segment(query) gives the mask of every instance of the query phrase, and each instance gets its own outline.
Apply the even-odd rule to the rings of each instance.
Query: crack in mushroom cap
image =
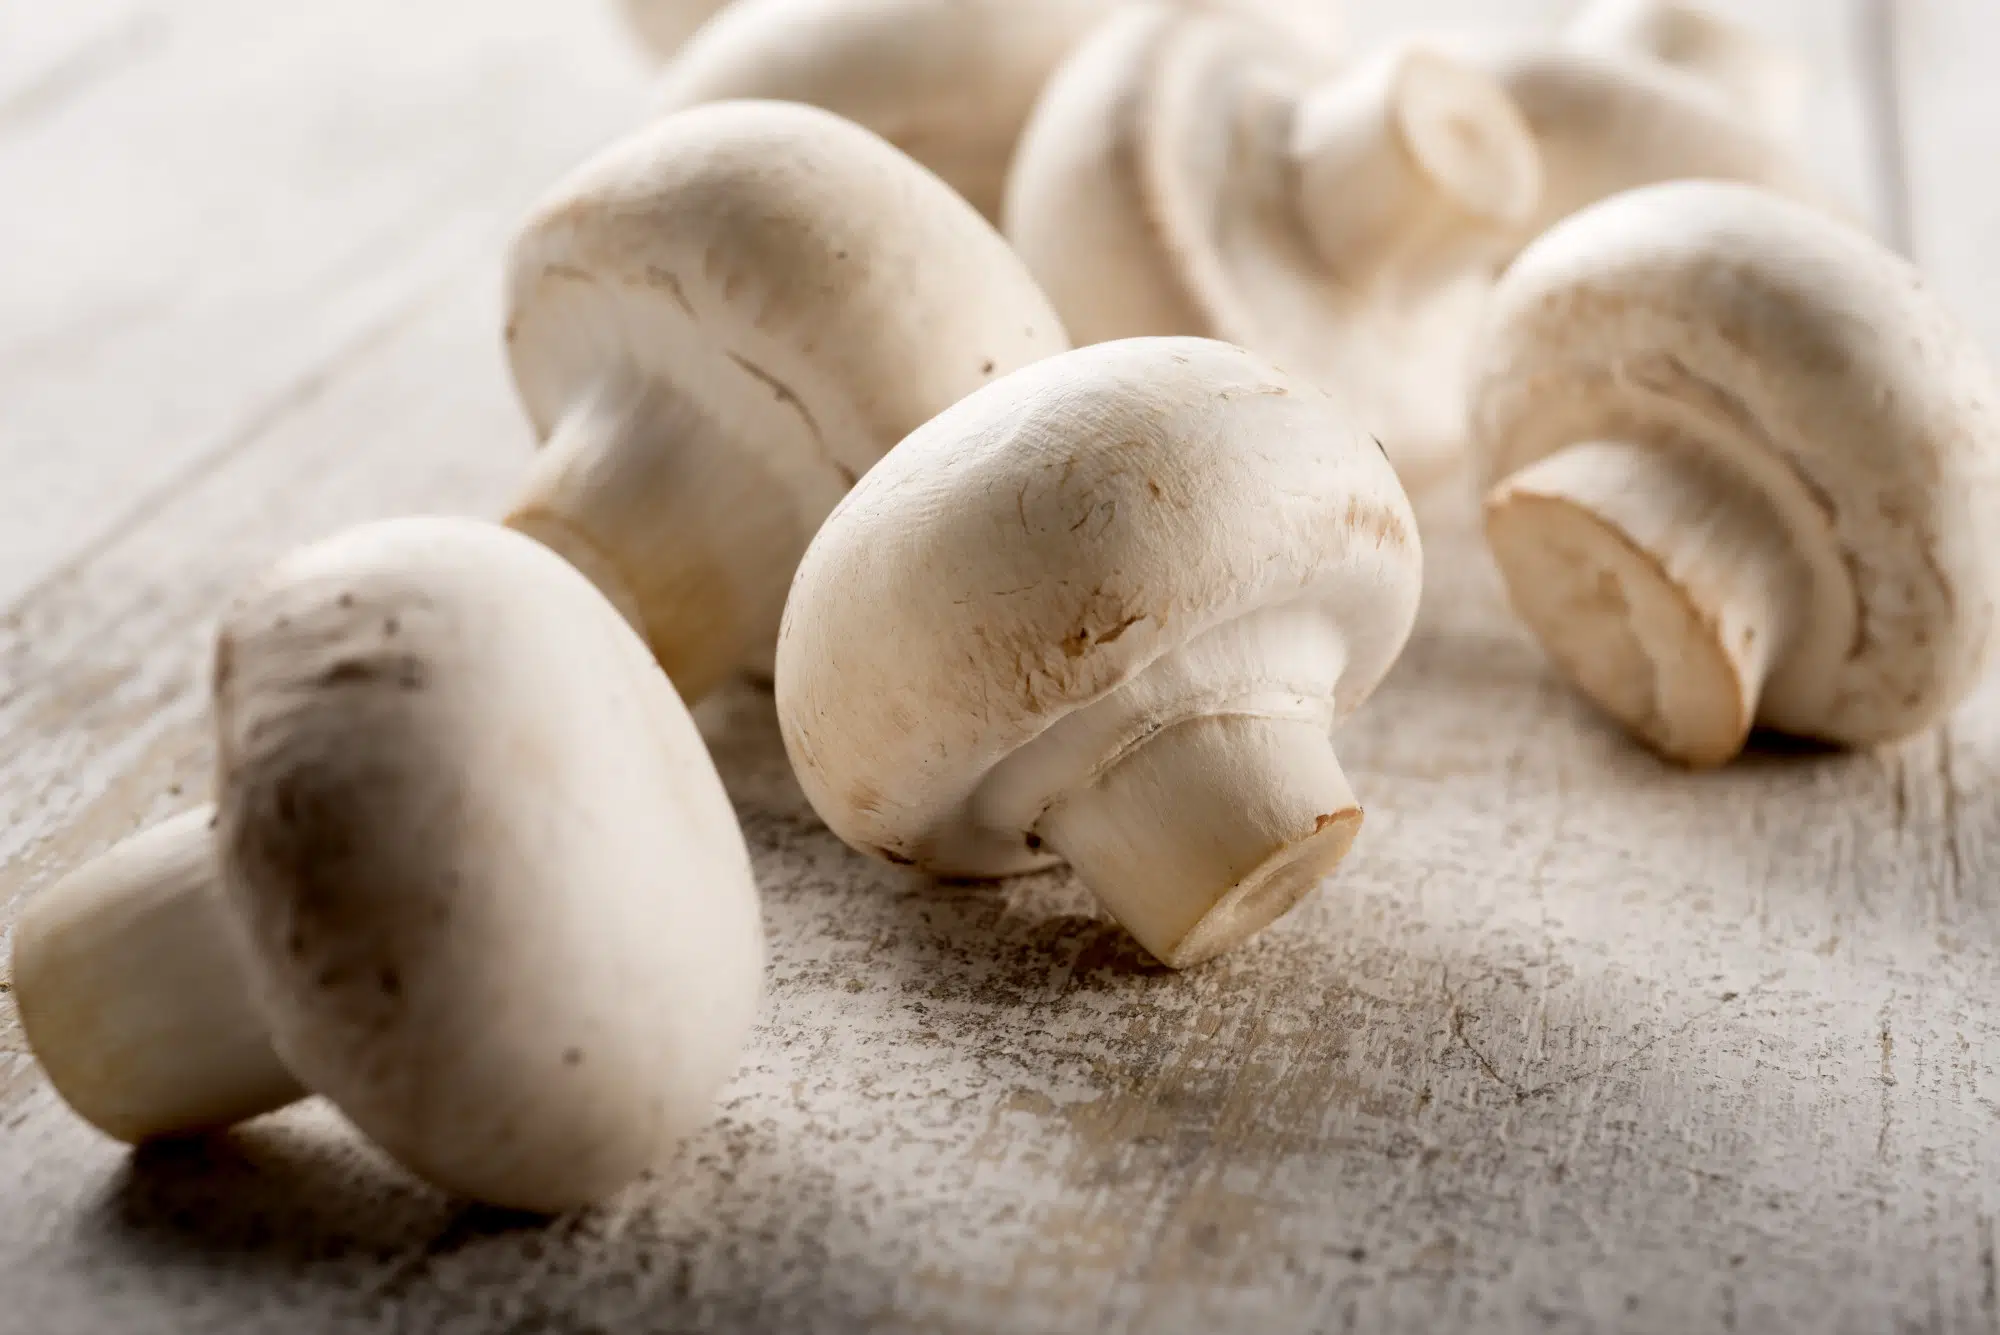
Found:
[[[1237,347],[1195,338],[1103,343],[1038,364],[970,397],[906,439],[848,496],[815,540],[796,578],[779,644],[777,694],[783,736],[809,799],[838,836],[895,861],[970,874],[1007,874],[1047,862],[1023,855],[1024,831],[978,829],[969,810],[986,778],[1029,742],[1207,633],[1267,609],[1301,609],[1346,644],[1329,714],[1336,722],[1373,692],[1414,624],[1422,557],[1410,505],[1380,449],[1320,390]]]
[[[1333,271],[1304,225],[1299,168],[1290,151],[1299,107],[1325,72],[1267,29],[1226,17],[1137,4],[1099,27],[1052,78],[1018,151],[1002,225],[1054,302],[1077,344],[1148,335],[1200,335],[1258,349],[1338,390],[1382,436],[1407,479],[1422,482],[1457,458],[1464,439],[1463,403],[1440,383],[1462,384],[1467,344],[1491,282],[1491,272],[1470,271],[1413,289]]]
[[[1491,313],[1473,402],[1481,485],[1488,488],[1566,446],[1600,440],[1704,451],[1761,489],[1784,521],[1814,583],[1804,627],[1765,685],[1759,721],[1787,732],[1863,746],[1925,728],[1974,686],[1992,655],[2000,574],[2000,388],[1977,346],[1908,264],[1859,233],[1807,208],[1745,185],[1681,182],[1628,193],[1577,215],[1526,250],[1500,284]]]
[[[797,507],[808,533],[848,486],[896,441],[941,409],[1000,374],[1067,346],[1060,321],[1004,241],[962,201],[876,136],[823,111],[786,103],[715,104],[670,117],[602,153],[554,188],[522,227],[509,257],[507,342],[514,376],[529,415],[545,438],[600,381],[622,371],[669,386],[719,423],[741,423],[742,450],[762,456],[779,494]]]

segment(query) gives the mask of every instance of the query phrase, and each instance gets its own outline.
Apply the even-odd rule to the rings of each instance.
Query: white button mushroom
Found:
[[[1572,22],[1568,34],[1571,45],[1579,50],[1645,59],[1680,71],[1709,86],[1720,99],[1749,121],[1778,138],[1788,137],[1797,125],[1807,81],[1802,63],[1761,35],[1705,5],[1685,0],[1594,0]]]
[[[821,106],[877,131],[942,177],[988,216],[997,218],[1009,160],[1040,88],[1071,47],[1122,0],[739,0],[683,47],[662,78],[662,105],[669,110],[730,98],[776,98]],[[1190,6],[1232,10],[1272,24],[1297,46],[1329,59],[1340,45],[1335,0],[1185,0]]]
[[[621,6],[631,29],[655,55],[664,59],[670,57],[704,24],[727,5],[728,0],[621,0]]]
[[[555,1212],[609,1195],[708,1119],[714,1095],[735,1067],[759,1000],[763,931],[748,859],[730,804],[687,711],[635,635],[576,571],[527,538],[469,520],[419,519],[368,525],[287,557],[231,608],[219,632],[214,680],[220,798],[212,854],[194,815],[159,829],[55,887],[30,907],[15,969],[30,1041],[59,1090],[86,1119],[125,1139],[219,1126],[317,1090],[411,1171],[448,1190],[501,1206]]]
[[[1931,725],[1978,681],[1993,647],[2000,562],[2000,388],[1972,344],[1906,264],[1851,228],[1746,186],[1686,182],[1627,194],[1577,216],[1528,249],[1499,286],[1472,412],[1486,484],[1488,535],[1513,603],[1564,672],[1612,716],[1664,756],[1698,767],[1735,756],[1753,723],[1851,746],[1890,741]]]
[[[265,1024],[250,1001],[248,981],[229,944],[211,853],[212,808],[203,807],[136,834],[29,900],[13,933],[12,964],[14,993],[26,1039],[58,1093],[84,1119],[115,1138],[132,1142],[223,1127],[288,1104],[306,1093],[273,1052]]]
[[[1491,74],[1423,46],[1402,45],[1317,87],[1283,44],[1250,25],[1142,4],[1105,23],[1055,75],[1023,137],[1008,193],[1003,226],[1080,344],[1142,335],[1201,334],[1256,348],[1344,396],[1410,482],[1426,480],[1459,455],[1464,437],[1462,389],[1466,344],[1499,260],[1537,204],[1540,164],[1531,130]]]
[[[603,152],[556,188],[526,222],[511,251],[506,337],[517,387],[546,444],[507,521],[579,566],[634,623],[685,697],[696,699],[737,666],[768,666],[788,580],[814,529],[856,478],[907,432],[990,379],[1068,346],[1057,316],[1007,245],[962,199],[874,135],[815,108],[769,102],[705,107],[666,119]]]
[[[1362,818],[1329,739],[1332,728],[1370,694],[1402,649],[1416,613],[1422,560],[1410,507],[1380,449],[1321,392],[1239,348],[1195,338],[1107,342],[1030,367],[956,405],[904,441],[846,499],[814,541],[798,573],[777,652],[777,703],[784,740],[807,796],[835,833],[858,849],[938,874],[1000,877],[1066,858],[1109,911],[1162,962],[1185,967],[1222,952],[1285,912],[1336,867]]]
[[[709,1118],[713,1095],[733,1072],[759,1000],[763,931],[749,861],[732,809],[691,718],[640,642],[578,574],[532,542],[470,520],[408,520],[366,526],[288,557],[233,605],[218,634],[214,705],[218,744],[217,860],[255,992],[283,1062],[407,1167],[448,1190],[503,1206],[554,1212],[614,1192]]]
[[[1771,91],[1725,98],[1716,91],[1726,68],[1765,68],[1757,39],[1714,14],[1705,15],[1705,46],[1698,50],[1685,34],[1696,26],[1689,7],[1671,0],[1601,0],[1582,14],[1557,42],[1538,41],[1483,55],[1527,118],[1542,152],[1543,196],[1529,218],[1516,229],[1510,255],[1573,212],[1620,192],[1670,180],[1705,179],[1752,183],[1838,214],[1846,212],[1795,158],[1773,126],[1785,76],[1775,70],[1782,57],[1769,52]]]

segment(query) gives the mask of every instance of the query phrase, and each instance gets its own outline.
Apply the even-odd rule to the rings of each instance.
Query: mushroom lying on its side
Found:
[[[1601,0],[1584,11],[1558,41],[1517,44],[1479,57],[1503,82],[1535,135],[1543,161],[1543,191],[1537,207],[1513,231],[1508,257],[1572,213],[1617,193],[1678,179],[1737,181],[1756,185],[1836,214],[1848,213],[1800,163],[1785,142],[1781,90],[1793,77],[1782,73],[1783,57],[1729,21],[1673,0]],[[1679,29],[1698,30],[1706,35],[1699,49]]]
[[[620,0],[627,24],[653,54],[663,60],[672,57],[692,35],[728,4],[730,0]]]
[[[1574,49],[1617,57],[1634,57],[1676,70],[1709,87],[1725,106],[1772,137],[1784,140],[1796,129],[1807,84],[1805,70],[1799,61],[1756,32],[1704,5],[1687,0],[1595,0],[1572,21],[1567,38]]]
[[[1896,739],[1930,726],[1976,684],[1993,652],[2000,560],[2000,387],[1974,345],[1907,264],[1856,231],[1758,189],[1715,183],[1678,183],[1623,195],[1572,218],[1526,251],[1498,287],[1472,412],[1487,500],[1487,531],[1513,603],[1563,671],[1612,716],[1662,755],[1692,766],[1717,765],[1737,755],[1752,724],[1857,747]]]
[[[821,106],[878,132],[943,178],[989,217],[996,218],[1015,142],[1045,81],[1069,50],[1124,0],[738,0],[684,45],[662,76],[662,105],[667,111],[730,98],[775,98]],[[1181,0],[1187,7],[1227,10],[1269,25],[1296,48],[1330,60],[1339,48],[1336,0]]]
[[[1466,345],[1497,264],[1539,199],[1539,162],[1529,127],[1494,78],[1474,66],[1422,46],[1402,45],[1317,86],[1282,43],[1254,26],[1157,5],[1134,5],[1099,28],[1051,81],[1022,140],[1006,202],[1004,229],[1080,344],[1145,335],[1201,335],[1252,347],[1343,396],[1409,482],[1426,481],[1458,456],[1464,436],[1462,390]]]
[[[577,572],[525,537],[473,521],[426,519],[368,525],[287,557],[233,606],[218,635],[214,691],[219,797],[211,867],[191,815],[32,901],[16,949],[16,981],[28,1040],[76,1111],[111,1134],[132,1139],[223,1125],[315,1089],[406,1167],[442,1188],[505,1207],[555,1212],[614,1192],[708,1119],[713,1096],[735,1067],[761,993],[762,928],[749,862],[730,804],[687,711],[633,633]]]
[[[1292,907],[1343,859],[1362,820],[1329,733],[1374,690],[1410,634],[1421,584],[1421,555],[1410,507],[1380,449],[1325,394],[1238,347],[1185,337],[1105,343],[1027,368],[956,405],[900,444],[840,505],[809,549],[789,601],[777,659],[777,705],[785,743],[808,799],[840,838],[878,857],[945,875],[1008,876],[1064,859],[1149,952],[1174,967],[1226,951]]]
[[[848,487],[900,438],[983,383],[1068,346],[1058,319],[1014,253],[962,199],[875,135],[818,109],[772,102],[706,106],[670,117],[600,153],[547,195],[516,237],[509,262],[507,345],[518,390],[545,444],[506,522],[552,547],[584,571],[639,630],[684,697],[693,701],[738,666],[768,668],[786,589],[806,542]]]

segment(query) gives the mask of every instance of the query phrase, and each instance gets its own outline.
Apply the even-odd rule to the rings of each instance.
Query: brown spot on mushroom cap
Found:
[[[1073,659],[1079,657],[1093,645],[1106,645],[1116,642],[1133,626],[1145,619],[1144,613],[1124,617],[1101,631],[1095,631],[1089,625],[1080,626],[1064,637],[1060,644],[1065,657]]]
[[[1377,549],[1386,547],[1407,550],[1414,546],[1414,538],[1401,518],[1387,508],[1365,503],[1359,496],[1349,500],[1344,517],[1344,522],[1349,531],[1369,538]]]
[[[881,797],[878,789],[874,785],[864,781],[856,784],[849,794],[849,802],[856,812],[869,815],[879,812],[881,808]]]

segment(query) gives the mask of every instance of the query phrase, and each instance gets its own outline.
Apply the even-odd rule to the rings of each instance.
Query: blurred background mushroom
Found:
[[[1014,145],[1045,82],[1075,44],[1129,0],[737,0],[677,50],[662,72],[659,97],[663,111],[731,98],[779,98],[822,106],[873,130],[944,178],[988,217],[997,219]],[[1227,12],[1266,27],[1308,60],[1331,61],[1342,49],[1336,0],[1183,0],[1181,8]]]

